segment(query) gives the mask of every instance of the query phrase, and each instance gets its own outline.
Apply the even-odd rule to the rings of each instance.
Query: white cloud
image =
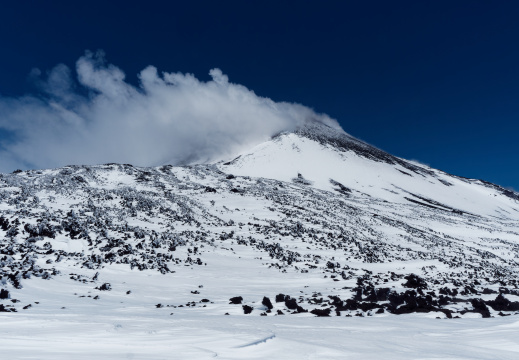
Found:
[[[0,140],[0,171],[5,172],[20,168],[50,168],[69,164],[130,163],[141,166],[153,166],[167,163],[178,164],[209,161],[231,156],[237,152],[267,139],[280,131],[291,130],[309,121],[319,121],[338,128],[337,121],[301,105],[275,101],[258,96],[252,91],[241,85],[230,83],[228,77],[219,69],[210,70],[212,81],[202,82],[190,74],[174,73],[159,74],[155,67],[149,66],[139,73],[140,87],[135,87],[126,82],[124,72],[115,66],[105,63],[103,53],[87,53],[76,62],[77,80],[73,78],[73,73],[67,66],[60,64],[50,71],[46,79],[39,81],[44,96],[30,95],[18,98],[0,98],[0,128],[14,135],[8,139]],[[33,70],[31,77],[38,76],[39,70]]]

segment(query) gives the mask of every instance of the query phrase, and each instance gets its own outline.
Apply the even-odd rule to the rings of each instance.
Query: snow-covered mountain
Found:
[[[141,307],[163,314],[197,311],[210,314],[261,315],[301,314],[357,316],[425,312],[436,317],[505,315],[519,311],[518,267],[519,245],[519,195],[487,182],[459,177],[393,156],[337,130],[316,122],[289,133],[282,133],[231,160],[210,164],[175,167],[138,168],[131,165],[67,166],[59,169],[22,171],[0,175],[0,231],[1,311],[58,311],[79,305],[109,311]]]
[[[232,161],[218,167],[223,171],[246,176],[269,178],[289,182],[298,177],[305,178],[312,187],[333,192],[342,186],[354,191],[358,195],[366,195],[376,199],[401,204],[418,204],[448,211],[468,213],[478,215],[519,220],[518,194],[482,180],[469,179],[451,175],[418,163],[400,159],[365,143],[343,132],[320,123],[310,123],[293,133],[284,133],[242,154]]]

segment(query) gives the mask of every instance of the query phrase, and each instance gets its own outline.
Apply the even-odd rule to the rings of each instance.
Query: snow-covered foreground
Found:
[[[225,359],[471,359],[519,359],[519,320],[515,317],[487,319],[470,319],[438,320],[416,315],[363,318],[263,317],[223,316],[174,316],[167,318],[161,316],[119,315],[52,314],[35,315],[25,314],[0,315],[0,358],[5,359],[206,359],[215,357]]]

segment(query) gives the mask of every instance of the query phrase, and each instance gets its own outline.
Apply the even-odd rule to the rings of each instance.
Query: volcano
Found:
[[[317,317],[333,317],[334,327],[355,317],[427,319],[432,318],[488,318],[519,314],[519,194],[488,182],[452,175],[419,163],[398,158],[353,137],[342,130],[319,122],[310,122],[294,131],[279,133],[271,139],[226,160],[204,164],[142,168],[127,164],[77,165],[54,169],[21,171],[0,175],[0,308],[6,320],[20,315],[49,324],[53,317],[90,319],[92,315],[105,319],[125,318],[125,324],[141,321],[166,329],[165,321],[179,319],[209,324],[219,318],[227,324],[266,318],[317,325]],[[239,339],[232,346],[249,346],[277,341],[276,335],[267,332],[255,340]],[[15,319],[8,323],[18,330]]]

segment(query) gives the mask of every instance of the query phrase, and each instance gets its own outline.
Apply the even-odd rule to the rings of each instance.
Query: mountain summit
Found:
[[[220,170],[244,176],[260,177],[289,182],[295,178],[305,178],[309,186],[328,191],[347,189],[358,194],[394,203],[413,205],[420,205],[441,210],[492,216],[519,220],[519,195],[496,185],[481,180],[469,179],[448,174],[421,164],[399,158],[355,138],[343,131],[318,122],[310,122],[295,131],[278,134],[273,139],[244,152],[230,162],[224,162],[218,165]]]
[[[519,311],[519,241],[519,195],[481,180],[466,179],[390,155],[335,128],[313,121],[292,132],[283,132],[227,161],[200,165],[141,168],[130,165],[68,166],[56,169],[22,171],[0,175],[0,310],[57,313],[70,308],[79,313],[111,314],[129,311],[156,316],[176,315],[218,315],[377,316],[418,312],[433,317],[486,317],[511,314]]]

